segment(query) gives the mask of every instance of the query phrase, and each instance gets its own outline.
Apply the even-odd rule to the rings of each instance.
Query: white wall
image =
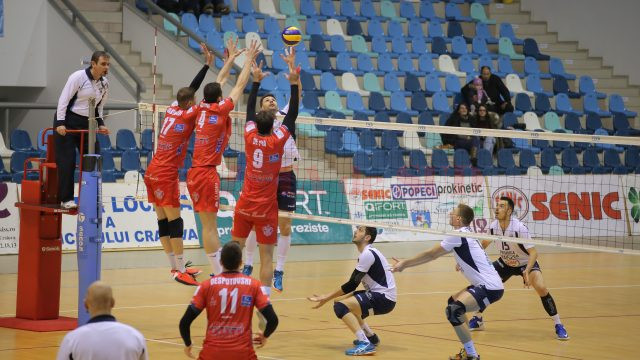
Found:
[[[0,38],[0,86],[47,86],[47,64],[43,60],[46,55],[47,17],[47,0],[4,0],[4,36]]]
[[[596,0],[521,0],[521,6],[523,10],[530,11],[534,20],[547,22],[549,31],[558,32],[559,40],[570,41],[578,41],[581,48],[589,50],[589,55],[602,57],[605,65],[613,66],[615,75],[629,75],[631,85],[640,85],[640,69],[637,64],[640,57],[640,48],[637,37],[640,32],[640,23],[638,19],[640,12],[640,1],[634,0],[612,0],[608,1]]]

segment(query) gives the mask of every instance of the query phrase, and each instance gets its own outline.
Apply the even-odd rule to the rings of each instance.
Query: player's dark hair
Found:
[[[256,122],[259,135],[266,135],[270,134],[274,122],[276,118],[275,114],[271,111],[259,111],[256,116]]]
[[[270,93],[269,93],[265,94],[265,95],[261,97],[260,102],[260,106],[262,107],[263,102],[265,99],[270,97],[276,99],[274,94]]]
[[[377,234],[377,228],[373,227],[365,227],[365,235],[369,235],[370,237],[368,243],[371,244],[375,241]]]
[[[233,271],[238,270],[242,262],[242,250],[240,244],[236,241],[231,241],[222,246],[220,261],[225,270],[229,271]]]
[[[222,96],[222,89],[219,83],[215,82],[211,82],[211,83],[206,84],[203,91],[204,97],[204,101],[207,103],[217,103]]]
[[[509,197],[505,196],[500,197],[501,202],[502,201],[506,201],[509,207],[513,212],[514,210],[514,204],[513,200]]]
[[[100,57],[102,57],[109,60],[110,56],[107,52],[98,50],[93,53],[91,57],[91,62],[99,63],[98,62]]]
[[[181,108],[186,108],[187,103],[195,98],[195,92],[192,88],[188,87],[183,87],[178,90],[177,94],[176,99],[178,103]]]
[[[467,205],[463,204],[458,204],[459,215],[462,219],[463,225],[468,226],[473,221],[474,217],[474,213],[472,208]]]

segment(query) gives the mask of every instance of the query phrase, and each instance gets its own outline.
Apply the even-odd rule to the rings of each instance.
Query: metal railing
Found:
[[[135,90],[127,81],[123,81],[123,85],[130,93],[136,97],[136,101],[140,101],[141,97],[141,93],[145,91],[145,86],[143,80],[136,74],[134,70],[119,54],[100,33],[69,0],[48,0],[52,6],[58,10],[69,23],[72,26],[78,28],[77,21],[79,21],[86,29],[100,44],[121,67],[126,73],[135,83]],[[71,19],[68,19],[67,15],[56,2],[59,1],[63,3],[71,13]],[[83,37],[87,37],[81,33]]]
[[[199,43],[206,43],[206,40],[191,30],[183,26],[180,21],[175,19],[151,0],[143,0],[148,9],[146,13],[149,21],[153,23],[152,15],[156,14],[162,16],[166,20],[175,26],[178,30],[175,35],[176,41],[180,38],[182,33],[195,40]],[[209,47],[216,57],[224,59],[224,54],[217,49],[212,47]],[[233,68],[239,73],[242,69],[241,67],[234,63]],[[158,27],[164,31],[168,35],[161,23]],[[132,7],[138,10],[135,6],[135,1],[133,1]]]

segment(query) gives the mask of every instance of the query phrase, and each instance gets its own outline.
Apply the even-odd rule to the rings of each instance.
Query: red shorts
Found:
[[[194,211],[199,212],[218,212],[219,206],[220,180],[217,171],[215,167],[197,167],[189,169],[187,176],[187,186],[193,205]]]
[[[257,360],[257,357],[253,349],[243,350],[221,349],[218,347],[204,346],[200,353],[199,352],[198,360],[253,360]]]
[[[274,245],[277,241],[278,219],[278,209],[276,205],[272,211],[269,211],[266,216],[258,217],[248,215],[237,208],[234,212],[233,224],[231,232],[232,237],[247,238],[251,230],[255,227],[257,243],[261,244]]]
[[[178,173],[178,169],[173,167],[155,167],[148,169],[144,177],[144,182],[147,188],[148,202],[160,207],[171,207],[180,208],[180,195]]]

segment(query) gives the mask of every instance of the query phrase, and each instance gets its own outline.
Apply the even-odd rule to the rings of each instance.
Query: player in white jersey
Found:
[[[501,257],[492,263],[504,283],[512,276],[522,276],[525,287],[532,286],[540,297],[545,310],[554,321],[557,340],[568,340],[569,336],[560,320],[555,302],[544,283],[540,267],[537,261],[538,253],[533,244],[525,244],[501,242],[495,242]],[[513,216],[514,204],[510,197],[501,197],[496,206],[495,213],[496,219],[490,224],[490,234],[495,235],[501,235],[511,237],[529,239],[531,238],[528,228],[520,220]],[[469,320],[470,331],[483,330],[484,326],[481,310]],[[485,240],[482,245],[485,249],[493,242],[489,240]]]
[[[464,347],[459,353],[449,357],[453,360],[473,360],[480,359],[472,340],[470,332],[466,325],[466,318],[465,313],[485,309],[488,305],[497,301],[501,298],[504,292],[504,288],[499,276],[490,261],[482,246],[477,239],[467,236],[472,231],[469,226],[475,217],[473,211],[468,205],[460,204],[450,212],[450,225],[462,233],[458,236],[447,236],[440,244],[409,259],[399,261],[394,258],[396,262],[391,271],[402,271],[406,268],[426,263],[454,250],[454,257],[463,274],[472,284],[450,297],[446,309],[446,316]]]
[[[334,304],[334,311],[337,317],[343,320],[357,338],[354,342],[355,347],[345,351],[346,355],[356,356],[374,354],[379,343],[379,338],[364,321],[371,309],[374,315],[380,315],[389,313],[394,309],[397,297],[395,281],[388,262],[382,253],[371,245],[377,236],[377,229],[372,227],[359,226],[354,233],[352,240],[360,253],[357,264],[349,280],[338,289],[332,293],[319,296],[315,295],[307,299],[318,303],[313,309],[317,309],[332,299],[339,298]],[[366,290],[354,291],[361,282]]]
[[[280,211],[295,212],[296,208],[296,201],[297,181],[293,166],[300,156],[294,138],[290,137],[285,144],[284,152],[282,158],[277,191],[278,207]],[[291,229],[292,219],[287,217],[278,217],[279,236],[277,242],[277,257],[276,266],[273,275],[273,288],[282,293],[283,289],[284,266],[291,241]],[[260,100],[260,111],[276,111],[277,117],[272,128],[277,129],[282,125],[282,118],[288,113],[289,103],[282,109],[278,111],[278,104],[273,94],[265,94]],[[255,231],[251,231],[245,243],[245,263],[242,273],[248,276],[252,274],[254,256],[257,244]],[[253,68],[253,86],[259,87],[259,82],[268,74],[262,71],[262,64]],[[248,108],[247,111],[255,111],[255,102],[253,102],[253,110]],[[301,89],[298,96],[300,101],[302,94]],[[297,86],[302,89],[299,81]]]

